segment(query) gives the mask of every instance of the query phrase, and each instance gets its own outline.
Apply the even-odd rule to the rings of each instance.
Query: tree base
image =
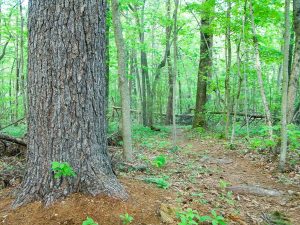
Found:
[[[122,185],[118,181],[116,178],[106,177],[110,179],[103,179],[103,176],[100,181],[99,177],[88,177],[88,179],[82,177],[79,182],[74,181],[69,183],[70,178],[63,178],[64,180],[60,182],[60,186],[53,185],[50,189],[49,185],[44,185],[41,183],[38,185],[32,185],[37,182],[23,182],[21,189],[11,207],[15,209],[29,203],[36,201],[41,201],[45,206],[49,206],[60,199],[64,198],[74,193],[83,193],[89,195],[96,196],[101,194],[111,196],[109,197],[124,199],[122,200],[127,200],[129,196]]]

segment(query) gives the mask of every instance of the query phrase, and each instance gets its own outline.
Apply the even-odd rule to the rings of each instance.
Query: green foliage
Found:
[[[123,215],[120,215],[120,220],[121,218],[122,222],[124,225],[129,224],[132,222],[133,222],[134,218],[127,213]]]
[[[234,199],[233,192],[230,191],[225,194],[221,194],[220,198],[226,202],[228,204],[232,206],[235,205],[235,201]]]
[[[230,184],[230,183],[222,179],[219,181],[219,185],[221,189],[226,189]]]
[[[88,217],[87,218],[85,221],[83,221],[82,225],[97,225],[99,224],[95,222],[92,218]]]
[[[197,225],[199,220],[200,220],[200,217],[197,211],[190,208],[189,208],[185,211],[181,212],[177,214],[177,216],[180,220],[180,224],[179,222],[178,225]]]
[[[51,165],[52,171],[55,173],[54,178],[58,179],[62,177],[74,177],[76,176],[75,172],[74,172],[72,167],[66,162],[62,163],[58,162],[52,162]]]
[[[227,225],[227,223],[225,221],[224,217],[221,216],[217,214],[215,210],[212,210],[211,212],[211,216],[205,216],[201,217],[200,221],[203,222],[205,221],[213,223],[211,224],[213,225]]]
[[[166,165],[167,161],[167,157],[164,155],[160,155],[156,157],[155,158],[152,162],[152,165],[158,168],[164,167]]]
[[[209,222],[214,225],[227,225],[226,221],[225,221],[224,217],[221,216],[217,214],[215,210],[213,210],[211,211],[211,215],[208,215],[200,216],[196,210],[193,210],[189,208],[185,211],[178,213],[177,216],[180,220],[181,221],[177,224],[180,225],[197,225],[200,223],[205,222]]]
[[[18,138],[20,138],[24,136],[27,131],[27,126],[23,124],[21,124],[17,126],[11,126],[3,130],[4,133],[11,136]]]
[[[289,149],[293,151],[297,151],[298,149],[298,153],[300,156],[300,128],[295,125],[292,124],[288,126],[288,135],[289,145]]]
[[[144,181],[148,183],[152,183],[157,185],[157,187],[164,189],[168,189],[170,186],[169,182],[167,180],[170,178],[167,176],[162,176],[164,177],[156,178],[158,177],[153,177],[144,179]]]

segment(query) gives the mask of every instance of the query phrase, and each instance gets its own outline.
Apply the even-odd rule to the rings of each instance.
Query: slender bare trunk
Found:
[[[285,170],[286,159],[287,149],[287,110],[288,94],[288,90],[289,68],[289,59],[290,37],[290,14],[289,16],[290,8],[290,0],[285,0],[285,24],[284,45],[284,51],[283,70],[282,91],[282,102],[281,111],[282,115],[281,120],[281,143],[280,160],[280,164],[279,166],[281,171]]]
[[[251,24],[253,36],[253,41],[255,53],[255,64],[257,73],[260,92],[266,116],[267,125],[269,126],[269,131],[270,139],[273,140],[273,134],[272,119],[268,101],[267,100],[265,92],[263,79],[262,74],[261,63],[260,58],[259,45],[256,33],[256,29],[254,21],[253,9],[252,4],[252,0],[250,0],[250,14]]]
[[[178,48],[177,43],[178,39],[177,16],[178,12],[179,0],[175,0],[174,20],[174,45],[173,43],[174,50],[174,68],[173,73],[174,71],[173,80],[173,96],[172,94],[173,99],[172,100],[173,102],[172,107],[173,105],[172,116],[172,126],[173,146],[175,148],[177,144],[176,143],[177,134],[176,133],[176,81],[178,72],[177,67]]]
[[[230,118],[231,110],[231,90],[230,86],[231,66],[232,55],[231,44],[231,8],[232,8],[230,0],[228,0],[227,3],[227,22],[226,43],[226,68],[225,87],[225,102],[227,114],[226,113],[226,118],[225,135],[228,140],[229,138]]]
[[[117,46],[118,64],[119,86],[121,97],[122,124],[123,150],[123,156],[125,161],[132,161],[133,157],[132,152],[132,144],[131,125],[130,102],[130,95],[128,82],[126,64],[127,58],[125,46],[125,42],[123,36],[119,8],[119,0],[111,0],[112,10],[112,18],[114,30],[116,46]]]

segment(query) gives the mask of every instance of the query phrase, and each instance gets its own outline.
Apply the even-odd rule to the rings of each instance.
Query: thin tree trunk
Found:
[[[178,48],[177,44],[178,38],[178,37],[177,18],[179,2],[179,0],[175,0],[174,20],[174,45],[173,43],[174,51],[174,68],[173,73],[174,71],[173,80],[173,93],[172,98],[173,96],[173,102],[172,107],[173,105],[172,116],[172,138],[173,146],[175,149],[177,145],[176,142],[177,135],[176,130],[176,81],[178,72],[177,67]]]
[[[161,73],[161,69],[165,67],[166,63],[168,57],[170,57],[170,51],[171,45],[170,47],[170,42],[172,27],[173,26],[170,25],[166,26],[165,35],[166,33],[166,45],[165,50],[164,57],[160,63],[157,67],[155,73],[155,75],[152,87],[151,98],[151,102],[149,107],[151,107],[150,112],[151,110],[151,116],[149,119],[150,126],[153,126],[153,117],[154,103],[157,101],[155,100],[157,93],[157,88]],[[171,16],[170,14],[171,12],[171,7],[170,0],[167,0],[166,3],[166,15],[169,20]]]
[[[119,0],[112,0],[112,18],[114,28],[115,40],[117,48],[118,62],[119,86],[121,96],[122,116],[122,126],[123,148],[123,156],[125,161],[133,161],[132,148],[131,122],[130,103],[130,95],[128,83],[126,64],[127,58],[125,46],[125,42],[123,36],[119,8]]]
[[[283,70],[282,91],[282,102],[281,111],[282,115],[281,120],[281,143],[280,160],[280,164],[279,166],[281,171],[285,170],[286,159],[287,149],[287,112],[288,93],[288,89],[289,67],[289,59],[290,37],[290,14],[289,16],[290,8],[290,0],[285,0],[285,24],[284,45],[284,51]]]
[[[226,43],[226,68],[225,87],[225,100],[227,113],[226,117],[225,134],[226,138],[229,139],[230,117],[231,111],[231,90],[230,86],[231,66],[231,60],[232,55],[231,42],[231,8],[232,8],[230,0],[227,0],[227,22]]]
[[[293,122],[294,115],[295,111],[295,102],[297,94],[299,76],[300,72],[300,0],[293,0],[293,4],[294,24],[295,36],[296,36],[295,40],[294,57],[291,75],[290,78],[288,88],[288,95],[287,114],[287,123],[289,124]]]
[[[243,40],[244,42],[244,34],[246,18],[247,0],[246,0],[244,6],[244,14],[243,19],[242,28],[241,32],[242,34],[238,42],[237,47],[237,63],[238,81],[238,88],[237,92],[236,97],[234,100],[234,114],[232,124],[231,145],[232,144],[234,144],[235,137],[236,121],[237,112],[241,90],[242,86],[243,78],[241,74],[241,61],[240,54],[241,44]]]
[[[252,4],[252,0],[250,0],[250,8],[251,24],[253,36],[253,41],[255,53],[255,58],[256,62],[255,63],[257,73],[260,92],[266,116],[267,125],[269,126],[269,130],[270,140],[273,140],[273,131],[271,114],[268,102],[266,96],[265,92],[261,66],[259,49],[259,45],[256,33],[256,29],[254,21],[253,9]]]
[[[25,78],[24,69],[24,22],[23,9],[22,2],[23,1],[19,0],[20,16],[20,29],[21,33],[20,40],[20,71],[21,91],[23,100],[23,104],[24,116],[26,119],[27,111],[27,102]]]
[[[19,50],[19,35],[17,32],[16,37],[15,49],[16,65],[16,71],[15,90],[15,107],[14,120],[16,120],[18,119],[19,107],[19,100],[20,82],[20,67]],[[16,22],[16,26],[20,25],[19,24],[19,19],[17,16]]]
[[[28,84],[29,104],[28,119],[29,123],[28,138],[28,169],[21,185],[21,190],[14,203],[14,207],[36,200],[41,200],[47,204],[75,192],[81,192],[92,195],[105,194],[117,197],[126,198],[127,194],[114,175],[107,151],[105,108],[106,80],[105,56],[106,44],[106,1],[94,0],[84,0],[57,2],[53,2],[49,0],[29,0],[29,43]],[[68,162],[76,174],[76,177],[67,177],[55,178],[54,173],[51,169],[51,162]],[[62,23],[58,21],[68,21],[68,23]]]

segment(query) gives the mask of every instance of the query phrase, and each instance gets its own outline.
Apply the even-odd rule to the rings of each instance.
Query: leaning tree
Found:
[[[105,18],[106,0],[59,0],[55,1],[47,0],[29,0],[29,12],[28,87],[29,103],[28,126],[28,168],[21,186],[20,192],[14,203],[14,207],[36,200],[41,200],[48,204],[59,198],[75,192],[81,192],[94,195],[102,193],[117,197],[126,198],[127,194],[114,175],[107,151],[105,109],[106,84],[105,79],[106,22]],[[58,179],[54,177],[54,173],[51,169],[51,162],[68,162],[76,172],[76,177],[62,177]]]

